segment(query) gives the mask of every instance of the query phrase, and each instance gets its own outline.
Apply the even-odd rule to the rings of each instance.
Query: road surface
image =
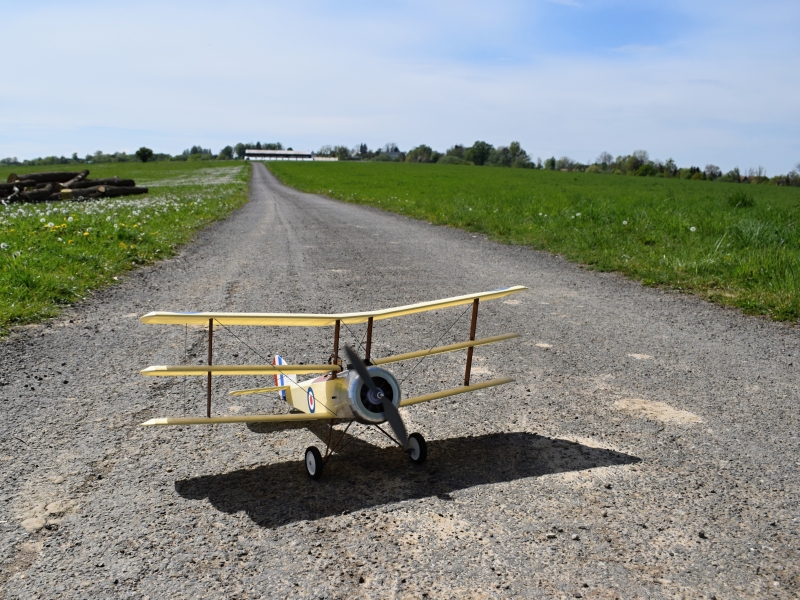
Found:
[[[204,231],[176,257],[139,270],[51,322],[19,329],[1,343],[0,407],[0,595],[9,598],[378,598],[551,597],[616,598],[800,597],[798,329],[711,305],[692,297],[646,288],[613,274],[598,274],[542,252],[492,243],[487,238],[287,189],[254,163],[251,201],[234,215]],[[203,328],[141,325],[137,317],[152,310],[338,312],[374,309],[514,285],[527,285],[529,292],[480,305],[479,337],[517,331],[523,338],[476,350],[472,380],[514,376],[516,384],[402,409],[407,425],[429,439],[428,463],[416,467],[376,431],[358,427],[318,481],[307,478],[302,461],[305,447],[320,442],[309,429],[238,425],[145,429],[138,424],[154,416],[203,415],[206,395],[201,381],[142,378],[137,370],[153,364],[203,363],[207,350]],[[277,352],[294,362],[323,363],[331,352],[331,330],[242,328],[215,332],[215,362],[264,362]],[[467,339],[469,317],[457,308],[376,324],[374,352],[378,356]],[[464,357],[459,353],[396,368],[406,396],[460,384]],[[277,395],[230,397],[228,390],[268,381],[217,378],[213,388],[215,413],[282,412]],[[359,342],[364,327],[343,331],[344,342]]]

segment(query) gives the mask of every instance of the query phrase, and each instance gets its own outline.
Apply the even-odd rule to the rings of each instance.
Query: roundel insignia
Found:
[[[307,399],[309,411],[313,414],[315,412],[316,402],[312,388],[309,387],[307,393]]]

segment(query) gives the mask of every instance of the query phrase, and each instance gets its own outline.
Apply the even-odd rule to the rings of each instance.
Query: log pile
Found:
[[[88,179],[89,169],[78,172],[54,172],[32,173],[20,175],[12,173],[5,184],[0,183],[0,200],[3,204],[14,203],[30,203],[65,200],[83,200],[141,194],[148,193],[148,188],[136,186],[134,180],[115,177],[95,180]]]

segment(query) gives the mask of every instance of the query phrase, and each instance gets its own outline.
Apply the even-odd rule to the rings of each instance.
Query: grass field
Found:
[[[266,164],[283,182],[292,187],[354,203],[366,204],[439,224],[485,233],[497,240],[551,251],[599,270],[622,272],[645,283],[694,292],[721,304],[735,306],[750,314],[765,314],[779,320],[796,321],[800,315],[800,189],[771,186],[529,170],[417,164],[371,163],[300,163],[279,162]]]
[[[214,162],[117,163],[88,166],[91,178],[111,177],[134,178],[138,184],[151,187],[148,195],[93,200],[85,202],[59,202],[0,206],[0,334],[6,334],[10,326],[32,322],[58,314],[59,307],[82,299],[88,291],[114,282],[120,274],[135,267],[172,254],[177,246],[188,241],[199,228],[224,217],[246,202],[250,167],[239,162]],[[5,181],[8,174],[52,170],[81,170],[60,165],[47,168],[0,168],[0,181]]]

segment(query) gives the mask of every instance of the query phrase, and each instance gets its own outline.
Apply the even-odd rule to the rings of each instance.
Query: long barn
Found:
[[[302,161],[323,160],[328,161],[333,160],[337,160],[334,156],[333,158],[325,157],[316,157],[313,152],[309,151],[281,150],[271,150],[247,149],[245,152],[245,160],[270,161],[283,161],[287,160],[296,161]]]

